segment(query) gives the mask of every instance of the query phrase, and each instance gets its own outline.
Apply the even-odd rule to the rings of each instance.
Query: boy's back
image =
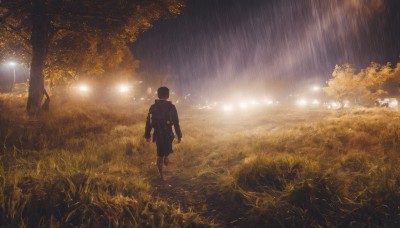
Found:
[[[182,137],[182,133],[180,128],[178,114],[175,106],[171,102],[166,100],[169,98],[169,89],[166,87],[161,87],[157,90],[157,94],[160,99],[155,101],[155,103],[150,107],[148,115],[146,120],[145,133],[145,139],[149,142],[151,138],[151,130],[154,129],[153,136],[153,142],[156,141],[157,151],[157,166],[162,180],[163,176],[162,170],[163,164],[168,165],[168,156],[172,151],[172,143],[174,139],[174,135],[172,130],[172,126],[174,126],[175,132],[178,138],[178,143],[180,142]]]
[[[180,128],[178,114],[175,106],[170,101],[164,100],[156,100],[154,104],[150,106],[149,112],[146,123],[145,137],[150,139],[150,134],[152,127],[154,130],[153,137],[153,141],[157,141],[157,138],[164,137],[168,137],[172,134],[173,135],[172,129],[172,125],[174,125],[175,131],[179,140],[182,136]]]

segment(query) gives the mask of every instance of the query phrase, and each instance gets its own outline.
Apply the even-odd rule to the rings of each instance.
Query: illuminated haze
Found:
[[[169,75],[167,85],[174,84],[177,90],[183,93],[218,95],[234,92],[275,94],[292,92],[302,85],[308,83],[324,83],[330,76],[335,64],[350,63],[361,69],[373,61],[379,63],[398,62],[400,53],[400,1],[396,0],[237,0],[189,0],[184,12],[177,18],[158,22],[153,29],[139,36],[138,40],[132,47],[135,56],[141,60],[141,72],[146,73],[149,84],[161,75]]]

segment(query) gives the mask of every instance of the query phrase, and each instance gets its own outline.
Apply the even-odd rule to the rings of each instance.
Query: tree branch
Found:
[[[30,41],[30,39],[26,37],[25,37],[20,33],[18,29],[11,25],[7,23],[3,23],[3,24],[6,28],[6,29],[10,30],[16,35],[21,38],[24,42],[29,43]]]
[[[27,1],[23,1],[19,3],[21,4],[16,4],[14,8],[10,3],[9,10],[5,15],[0,16],[0,23],[4,22],[7,18],[15,13],[15,11],[19,9],[24,7],[27,4],[29,4],[29,1],[25,0]],[[1,0],[0,1],[0,7],[3,8],[7,8],[7,5],[5,3],[1,3]]]

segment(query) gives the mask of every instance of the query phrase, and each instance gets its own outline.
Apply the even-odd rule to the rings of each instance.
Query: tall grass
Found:
[[[390,110],[370,109],[368,110],[343,111],[326,115],[323,119],[311,119],[306,123],[302,122],[289,127],[283,127],[278,131],[270,132],[266,130],[264,136],[246,135],[249,133],[241,132],[235,139],[235,144],[246,146],[236,147],[240,150],[247,147],[246,158],[235,163],[230,181],[231,190],[228,194],[239,193],[244,201],[233,200],[232,204],[242,203],[242,207],[249,207],[245,215],[245,221],[238,224],[244,227],[293,227],[326,226],[330,227],[359,226],[382,226],[397,227],[400,222],[399,206],[400,186],[400,169],[398,165],[399,154],[397,134],[399,127],[399,113]],[[234,154],[232,150],[228,153]]]
[[[155,165],[155,146],[143,140],[144,121],[149,104],[92,104],[87,100],[70,101],[53,99],[53,110],[39,117],[31,118],[24,115],[24,105],[21,99],[9,97],[0,99],[0,108],[5,111],[0,114],[0,139],[2,144],[0,156],[0,223],[9,226],[87,226],[180,227],[225,226],[248,227],[320,227],[373,226],[396,227],[400,225],[400,181],[399,154],[400,114],[395,110],[388,109],[310,110],[296,110],[292,107],[267,108],[251,113],[227,115],[214,110],[197,110],[178,106],[184,136],[181,144],[174,145],[174,151],[170,157],[172,164],[166,168],[167,182],[159,183]]]
[[[153,198],[150,184],[145,174],[154,168],[151,164],[153,152],[153,148],[142,140],[143,123],[146,113],[134,112],[128,108],[117,110],[115,106],[109,108],[85,103],[86,107],[75,103],[58,103],[52,111],[37,117],[24,116],[22,101],[18,99],[6,99],[1,104],[2,110],[18,111],[16,116],[13,112],[0,114],[2,149],[0,155],[0,226],[43,227],[57,227],[74,226],[101,227],[105,226],[114,227],[209,227],[213,224],[191,211],[183,211],[179,205]],[[25,127],[30,124],[34,126],[31,128]]]
[[[315,110],[286,115],[284,110],[269,110],[261,116],[257,114],[250,116],[229,116],[224,122],[214,117],[200,123],[192,118],[187,123],[190,128],[205,129],[207,136],[195,140],[190,137],[190,144],[178,149],[184,149],[182,157],[191,157],[191,170],[200,183],[206,176],[210,183],[217,181],[217,186],[210,186],[207,192],[208,202],[233,206],[222,209],[229,217],[220,216],[226,220],[224,224],[229,226],[256,227],[331,226],[335,227],[352,226],[398,226],[400,220],[398,208],[394,205],[400,205],[398,198],[400,190],[398,134],[400,114],[396,110],[384,109],[356,109],[352,110],[329,111]],[[281,116],[274,116],[276,112],[281,112]]]

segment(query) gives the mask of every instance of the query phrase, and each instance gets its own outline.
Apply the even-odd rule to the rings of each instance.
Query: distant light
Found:
[[[266,99],[264,100],[264,104],[271,105],[275,102],[272,101],[274,100]]]
[[[208,110],[212,109],[212,107],[208,105],[203,106],[199,105],[198,104],[198,109],[202,110],[203,109],[207,109]]]
[[[15,62],[12,61],[8,63],[8,65],[13,67],[17,65]]]
[[[300,99],[296,101],[296,104],[299,106],[306,106],[308,102],[307,101],[306,99]]]
[[[119,84],[119,92],[124,93],[128,92],[130,88],[129,86],[125,84],[121,84],[120,86]]]
[[[82,84],[78,86],[78,90],[81,92],[88,92],[89,91],[89,87],[85,84]]]
[[[330,104],[328,106],[329,109],[337,109],[341,108],[341,104],[338,102],[330,102]]]
[[[239,107],[242,109],[246,109],[248,106],[247,102],[240,102]]]
[[[313,105],[319,105],[320,103],[320,101],[316,99],[315,98],[312,102]]]
[[[321,87],[320,89],[320,86],[315,85],[312,87],[312,91],[316,92],[320,91]]]
[[[351,105],[350,101],[346,100],[344,100],[343,103],[343,107],[346,108],[350,107]]]
[[[389,106],[389,107],[393,108],[398,106],[398,100],[396,99],[390,99]]]
[[[255,100],[251,100],[250,103],[252,105],[259,105],[259,102]]]
[[[233,110],[233,106],[229,104],[223,106],[223,109],[225,112],[229,112]]]
[[[143,101],[146,99],[143,97],[141,97],[140,100]]]

